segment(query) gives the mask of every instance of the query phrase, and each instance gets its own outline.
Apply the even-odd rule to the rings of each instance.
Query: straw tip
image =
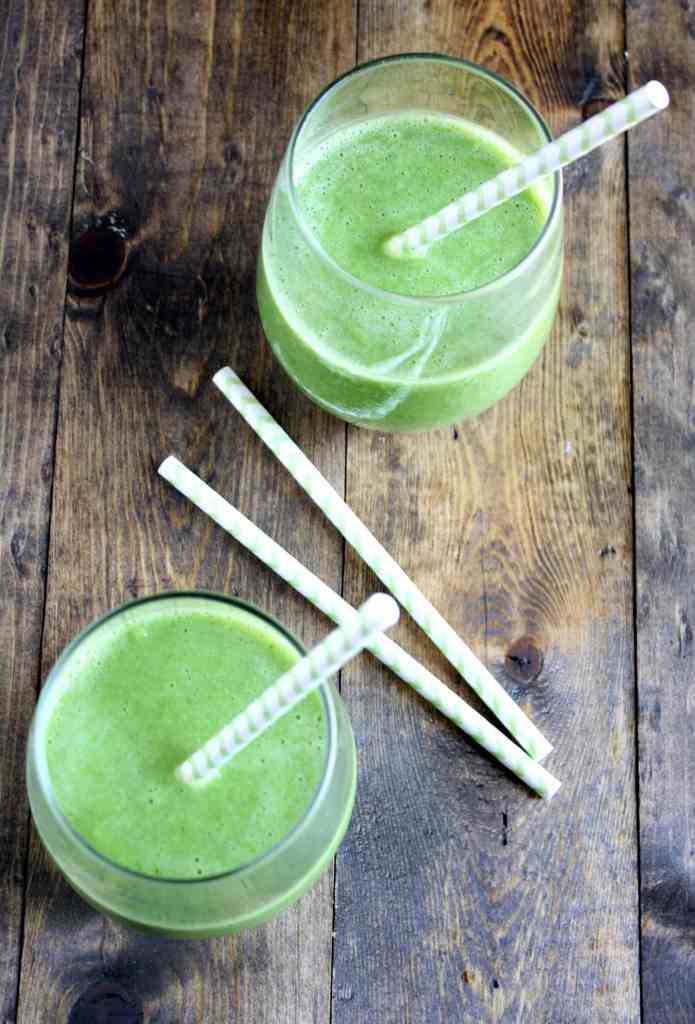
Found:
[[[185,784],[191,784],[195,778],[195,772],[189,760],[177,766],[175,770],[176,779]]]
[[[167,480],[171,474],[175,470],[179,463],[175,456],[169,454],[161,463],[158,468],[157,472]]]
[[[365,603],[364,610],[379,625],[380,629],[387,629],[396,624],[400,615],[400,610],[398,605],[394,598],[387,594],[383,593],[378,593],[371,596]]]
[[[668,91],[663,84],[656,80],[652,80],[645,86],[645,90],[650,102],[656,109],[660,110],[664,109],[669,105],[670,99]]]
[[[233,372],[229,366],[225,366],[216,372],[213,377],[212,380],[215,385],[219,387],[232,376],[234,376]]]
[[[383,245],[383,250],[384,254],[393,259],[404,259],[423,258],[427,253],[428,249],[427,245],[414,245],[408,240],[407,235],[396,235],[386,240]]]
[[[399,259],[403,257],[404,253],[404,244],[402,236],[398,235],[386,240],[383,246],[384,253],[389,257],[395,259]]]
[[[535,753],[533,757],[534,760],[539,763],[542,761],[553,751],[553,747],[543,736],[539,736],[536,742]]]
[[[563,784],[557,779],[551,776],[546,785],[546,789],[543,793],[543,799],[546,801],[550,801],[557,793]]]

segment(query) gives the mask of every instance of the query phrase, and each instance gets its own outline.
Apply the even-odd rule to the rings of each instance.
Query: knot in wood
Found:
[[[128,243],[124,232],[111,222],[97,222],[82,232],[71,244],[69,260],[69,280],[71,292],[80,295],[97,295],[113,287],[121,278],[126,268],[128,257]]]
[[[533,639],[527,635],[517,640],[510,646],[505,657],[505,669],[512,678],[518,682],[528,683],[536,679],[543,667],[543,654]]]
[[[72,1008],[67,1024],[143,1024],[143,1012],[138,999],[117,983],[108,981],[100,981],[90,986],[79,998]]]

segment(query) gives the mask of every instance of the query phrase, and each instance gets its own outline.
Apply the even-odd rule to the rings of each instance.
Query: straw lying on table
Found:
[[[534,760],[540,760],[552,750],[551,745],[464,642],[427,599],[349,507],[230,368],[226,367],[214,376],[213,381],[345,538],[485,703]]]
[[[159,474],[314,605],[338,624],[351,624],[357,613],[348,603],[173,456],[169,456],[159,467]],[[533,760],[436,677],[388,637],[379,635],[367,645],[369,650],[404,681],[543,798],[550,799],[562,785],[544,767]]]
[[[520,193],[540,178],[556,171],[584,156],[594,149],[666,108],[669,102],[669,96],[664,86],[656,81],[651,81],[622,99],[528,156],[518,164],[503,171],[419,223],[388,239],[384,247],[386,254],[394,258],[424,254],[430,244],[453,233],[491,209]]]
[[[176,775],[182,782],[206,781],[217,774],[219,769],[262,734],[311,692],[329,679],[382,631],[396,624],[399,617],[399,607],[389,595],[375,594],[356,611],[354,619],[335,630],[238,714],[233,720],[176,768]]]

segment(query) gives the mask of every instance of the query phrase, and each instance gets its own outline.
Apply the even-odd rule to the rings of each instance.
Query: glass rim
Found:
[[[562,194],[562,170],[553,172],[553,195],[549,210],[542,227],[529,251],[514,265],[484,285],[444,295],[407,295],[379,287],[361,279],[340,265],[326,250],[305,219],[293,180],[293,171],[296,147],[303,129],[313,112],[345,81],[383,65],[417,60],[435,63],[451,63],[488,80],[511,95],[537,125],[548,143],[554,140],[547,122],[521,91],[504,76],[470,60],[441,53],[413,51],[380,57],[357,65],[337,77],[326,86],[305,109],[292,132],[281,171],[286,179],[291,209],[305,239],[318,256],[329,265],[332,270],[353,286],[373,296],[408,305],[447,305],[459,303],[465,298],[475,297],[493,292],[519,275],[547,237],[558,216]]]
[[[236,867],[216,874],[192,878],[158,876],[139,871],[114,861],[91,844],[72,824],[62,809],[51,781],[45,746],[38,742],[39,718],[47,702],[46,697],[57,683],[60,671],[79,645],[106,622],[135,606],[175,598],[199,598],[229,604],[248,612],[276,629],[304,656],[308,651],[298,638],[277,619],[249,601],[217,592],[202,590],[171,590],[138,597],[112,608],[92,621],[75,635],[63,649],[46,677],[33,713],[27,750],[27,762],[33,755],[38,781],[52,815],[62,830],[91,857],[114,872],[139,882],[151,883],[161,886],[199,887],[240,876],[260,866],[273,858],[284,849],[312,816],[331,780],[331,769],[335,764],[337,748],[337,721],[334,701],[330,693],[330,683],[321,684],[317,689],[322,701],[327,725],[326,753],[320,779],[314,791],[310,802],[294,825],[266,851]]]

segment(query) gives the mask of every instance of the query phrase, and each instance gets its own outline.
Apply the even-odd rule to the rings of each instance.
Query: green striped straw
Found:
[[[361,557],[518,742],[534,760],[542,760],[553,748],[487,669],[303,453],[230,368],[226,367],[218,372],[212,380]]]
[[[354,617],[332,632],[217,733],[177,767],[176,774],[180,781],[188,783],[197,781],[206,782],[242,750],[261,735],[310,693],[331,678],[350,660],[358,654],[380,633],[396,624],[399,617],[398,604],[387,594],[374,594],[356,611]]]
[[[159,474],[182,494],[316,607],[340,626],[354,621],[355,611],[346,601],[172,455],[159,466]],[[407,684],[539,795],[548,800],[559,790],[560,782],[516,745],[434,675],[388,637],[380,634],[367,645],[369,650]]]
[[[385,252],[395,258],[423,254],[431,243],[456,231],[482,214],[521,192],[545,175],[555,172],[667,107],[669,102],[668,92],[659,81],[651,81],[645,85],[527,157],[517,165],[507,169],[419,223],[392,237],[385,244]]]

